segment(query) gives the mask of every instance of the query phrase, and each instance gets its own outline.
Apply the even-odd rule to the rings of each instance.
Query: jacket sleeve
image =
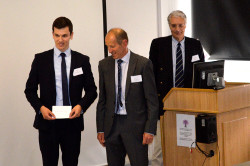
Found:
[[[145,127],[145,132],[153,134],[156,134],[156,130],[158,117],[159,106],[159,102],[158,100],[156,87],[153,70],[153,66],[151,61],[149,60],[148,60],[144,68],[142,76],[143,78],[143,82],[144,92],[147,104],[147,110],[148,116]]]
[[[106,97],[105,85],[104,80],[103,71],[101,67],[101,66],[100,62],[98,67],[99,73],[99,98],[97,106],[96,118],[97,128],[97,132],[104,132],[104,121],[105,113]]]
[[[37,55],[36,55],[32,63],[31,70],[29,74],[28,81],[27,79],[26,85],[25,92],[24,90],[27,99],[31,105],[37,113],[39,112],[42,105],[42,104],[39,97],[38,96],[37,92],[39,83],[38,70],[38,59]]]

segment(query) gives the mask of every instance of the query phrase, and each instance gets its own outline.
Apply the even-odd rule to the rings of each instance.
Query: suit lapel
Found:
[[[184,72],[185,72],[184,76],[187,76],[187,72],[189,72],[187,70],[191,68],[192,70],[192,66],[189,65],[192,65],[191,60],[192,56],[190,54],[190,48],[192,48],[191,44],[190,46],[191,43],[189,42],[189,38],[185,37],[185,67]],[[184,79],[185,81],[185,78]]]
[[[71,49],[71,64],[70,68],[69,81],[69,89],[71,86],[71,82],[72,80],[74,67],[76,66],[76,56],[74,56],[74,53]]]
[[[127,96],[131,82],[131,77],[133,74],[136,67],[137,62],[137,58],[135,56],[133,52],[131,52],[129,63],[128,69],[126,83],[125,94],[125,98],[126,100]]]
[[[112,94],[109,95],[113,96],[111,95],[116,96],[116,92],[115,77],[115,61],[112,57],[108,57],[111,59],[108,61],[108,71],[107,73],[109,78],[107,79],[110,80],[110,84],[109,82],[110,89]]]
[[[44,74],[47,74],[47,81],[49,86],[52,86],[53,90],[52,95],[54,100],[53,102],[55,105],[56,101],[56,87],[55,76],[54,61],[54,49],[52,49],[48,51],[47,55],[44,56],[47,56],[45,64],[48,64],[46,65],[48,69],[47,72],[49,72]]]
[[[52,85],[54,85],[55,92],[56,90],[55,75],[54,62],[54,50],[53,49],[48,52],[48,57],[49,59],[47,63],[48,63],[49,70],[48,71],[50,72],[49,75],[50,78],[49,78],[52,82],[51,86]]]
[[[171,79],[172,81],[173,75],[173,59],[172,55],[173,57],[172,52],[172,36],[168,36],[170,37],[167,37],[167,39],[166,43],[163,43],[167,45],[165,46],[163,46],[166,50],[165,49],[166,53],[165,51],[166,55],[165,53],[166,60],[162,61],[165,62],[166,62],[166,64],[168,71],[167,71],[171,77],[170,81]],[[173,82],[170,83],[173,84]]]
[[[160,64],[162,64],[164,75],[165,73],[166,79],[167,80],[173,80],[173,66],[172,49],[172,36],[167,36],[169,37],[163,38],[165,39],[161,42],[159,50],[162,52],[158,55],[161,55],[160,59],[159,57]],[[173,87],[173,81],[169,81],[168,85],[170,86],[168,87]]]

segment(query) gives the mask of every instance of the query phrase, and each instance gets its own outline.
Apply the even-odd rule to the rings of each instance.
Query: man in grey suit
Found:
[[[125,157],[127,153],[132,166],[148,166],[148,144],[151,143],[156,132],[156,127],[158,112],[158,98],[157,96],[152,64],[150,60],[134,53],[127,48],[128,42],[127,32],[119,28],[115,28],[110,30],[106,36],[105,41],[109,51],[112,55],[104,59],[99,62],[99,100],[97,106],[97,139],[99,140],[100,144],[106,147],[108,166],[121,166],[125,164]]]

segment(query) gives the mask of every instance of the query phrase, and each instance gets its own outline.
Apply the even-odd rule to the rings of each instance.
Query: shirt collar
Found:
[[[60,57],[61,52],[62,53],[58,48],[54,47],[54,55],[57,55],[55,56]],[[66,54],[66,58],[67,57],[71,55],[71,49],[69,48],[64,52]]]
[[[128,48],[128,51],[126,55],[122,58],[123,62],[128,63],[129,63],[130,55],[130,50]],[[116,63],[117,61],[119,59],[116,59]]]
[[[172,36],[172,43],[174,44],[175,48],[179,42]],[[184,39],[180,42],[181,44],[181,46],[183,46],[185,41],[185,36]]]

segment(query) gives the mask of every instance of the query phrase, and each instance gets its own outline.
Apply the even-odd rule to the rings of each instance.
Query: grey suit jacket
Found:
[[[128,69],[127,76],[125,94],[125,102],[127,114],[127,118],[130,122],[128,127],[133,134],[140,136],[142,136],[144,132],[155,134],[156,132],[156,127],[158,111],[158,99],[156,89],[155,81],[153,71],[152,63],[149,59],[135,54],[131,52]],[[111,56],[104,59],[99,62],[99,100],[97,106],[97,132],[104,132],[105,138],[109,136],[112,126],[114,117],[116,96],[115,87],[115,60]],[[131,80],[131,76],[135,76],[140,74],[142,77],[142,82],[132,83]]]

